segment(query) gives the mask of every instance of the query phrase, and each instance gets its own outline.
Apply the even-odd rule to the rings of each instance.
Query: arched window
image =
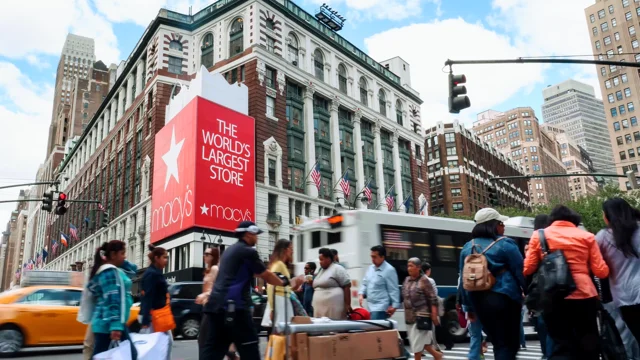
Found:
[[[322,81],[324,81],[324,58],[322,52],[318,49],[317,48],[314,52],[314,65],[315,77]]]
[[[233,21],[230,31],[229,54],[230,58],[231,57],[241,53],[244,51],[243,36],[243,18],[238,18]]]
[[[294,66],[298,66],[299,56],[299,43],[297,37],[292,33],[290,33],[288,37],[288,46],[287,44],[288,59]]]
[[[368,88],[366,79],[362,76],[359,81],[359,85],[360,101],[363,105],[368,105]]]
[[[204,37],[202,41],[201,48],[201,65],[205,66],[207,69],[213,66],[214,58],[213,48],[214,42],[212,33],[207,33]]]
[[[169,45],[169,48],[172,50],[182,51],[183,49],[182,44],[178,41],[176,40],[172,40]]]
[[[383,89],[380,89],[378,94],[379,104],[379,110],[380,114],[386,117],[387,114],[386,109],[386,95]]]
[[[342,93],[347,94],[347,72],[345,66],[341,63],[338,67],[338,81],[339,89]]]
[[[266,19],[265,24],[266,24],[266,28],[270,30],[274,30],[274,25],[275,27],[274,20],[272,19]]]
[[[402,102],[399,100],[397,100],[396,103],[396,115],[397,123],[401,125],[403,125],[403,113]]]

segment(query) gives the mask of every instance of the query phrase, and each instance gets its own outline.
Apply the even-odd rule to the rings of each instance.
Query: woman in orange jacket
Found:
[[[609,269],[602,256],[593,234],[578,228],[581,218],[579,214],[565,206],[559,204],[550,214],[551,225],[544,230],[544,234],[549,251],[562,250],[567,260],[572,275],[577,287],[575,291],[564,299],[554,302],[550,308],[542,314],[549,333],[555,344],[550,359],[564,359],[599,360],[599,354],[598,348],[599,338],[596,320],[598,295],[589,272],[600,278],[606,278],[609,274]],[[536,272],[543,256],[540,244],[538,232],[534,232],[529,243],[524,264],[524,276],[530,275]]]

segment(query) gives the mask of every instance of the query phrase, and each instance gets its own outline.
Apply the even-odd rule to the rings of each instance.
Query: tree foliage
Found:
[[[540,214],[549,214],[555,206],[562,204],[572,209],[581,215],[583,224],[586,229],[594,234],[606,226],[602,214],[602,204],[608,199],[616,197],[621,197],[630,203],[633,207],[640,208],[640,190],[625,192],[621,191],[616,185],[608,185],[599,190],[597,194],[583,197],[563,203],[559,201],[552,200],[549,204],[535,206],[531,209],[521,209],[510,207],[500,207],[496,209],[505,216],[514,217],[518,216],[533,217]],[[473,216],[439,214],[439,216],[469,220],[473,220]]]

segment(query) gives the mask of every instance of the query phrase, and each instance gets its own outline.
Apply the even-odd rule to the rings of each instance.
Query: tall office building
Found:
[[[595,170],[599,172],[615,172],[615,166],[613,160],[612,146],[605,116],[603,102],[595,97],[594,87],[571,79],[561,83],[550,86],[543,90],[544,102],[542,106],[542,115],[544,123],[562,129],[568,138],[587,151],[591,157]]]
[[[640,76],[635,68],[623,67],[615,65],[597,65],[598,73],[603,99],[605,103],[605,113],[611,141],[613,148],[615,167],[618,174],[622,174],[631,169],[637,172],[640,149],[640,128],[635,110],[635,105],[640,103]],[[640,0],[620,0],[614,1],[596,0],[594,5],[585,8],[585,15],[589,30],[593,52],[602,60],[636,62],[640,61],[640,43],[636,31],[640,29],[639,14]],[[620,178],[620,184],[622,188],[631,188],[626,178]]]

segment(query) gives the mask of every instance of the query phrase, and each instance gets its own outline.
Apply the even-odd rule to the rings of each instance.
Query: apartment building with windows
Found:
[[[4,263],[0,264],[3,268],[2,288],[0,290],[7,290],[16,284],[16,270],[22,270],[23,266],[28,260],[25,255],[25,242],[27,227],[28,210],[29,203],[25,201],[29,196],[29,192],[24,190],[20,190],[18,199],[22,200],[17,203],[16,208],[12,213],[6,231],[6,245]]]
[[[615,171],[619,174],[624,174],[625,170],[636,170],[639,162],[640,142],[640,128],[634,106],[640,104],[640,76],[636,68],[613,65],[597,65],[598,75],[611,142],[613,146],[613,155],[615,163]],[[589,31],[593,51],[601,60],[640,62],[640,41],[636,32],[640,29],[640,0],[596,0],[594,4],[585,9],[585,16]],[[631,189],[626,178],[619,178],[620,186],[624,189]]]
[[[594,168],[600,172],[611,172],[615,170],[611,143],[602,100],[596,98],[594,89],[592,86],[570,79],[558,84],[549,86],[543,90],[544,103],[542,105],[542,115],[544,123],[563,129],[569,140],[581,147],[589,153],[593,161]]]
[[[473,125],[473,130],[476,135],[505,154],[509,158],[523,167],[526,175],[543,174],[567,174],[559,155],[559,144],[554,140],[553,135],[542,130],[533,109],[529,107],[521,107],[502,112],[491,110],[478,114],[477,121]],[[529,197],[532,205],[547,203],[552,200],[569,201],[569,189],[565,178],[532,178],[529,182]]]
[[[430,191],[429,203],[431,214],[439,213],[471,216],[479,209],[490,206],[487,190],[493,182],[488,179],[499,176],[524,176],[524,168],[509,158],[492,146],[475,135],[456,120],[452,123],[438,122],[435,127],[426,130],[425,148],[426,156],[427,175]],[[528,184],[526,179],[507,180],[495,181],[500,201],[502,206],[525,208],[529,206]]]
[[[255,147],[257,194],[256,221],[265,230],[256,247],[266,261],[277,238],[293,238],[293,226],[305,217],[314,218],[330,214],[337,208],[376,208],[386,212],[385,196],[392,188],[397,211],[406,211],[403,205],[410,196],[409,212],[418,212],[418,199],[429,195],[424,174],[419,94],[410,87],[410,65],[400,58],[377,62],[291,1],[233,0],[217,2],[192,16],[161,9],[138,43],[103,103],[59,168],[64,189],[73,197],[97,198],[102,201],[111,216],[111,226],[100,230],[87,230],[79,243],[49,262],[49,268],[64,269],[77,261],[87,261],[96,244],[107,239],[123,239],[131,245],[130,256],[138,263],[148,237],[150,219],[149,202],[155,161],[153,152],[154,136],[165,124],[165,107],[174,91],[186,86],[202,65],[212,72],[223,74],[230,83],[243,82],[248,88],[248,114],[255,119],[256,134]],[[169,250],[171,261],[166,271],[177,273],[189,268],[201,267],[202,239],[213,237],[224,247],[235,242],[232,234],[208,229],[200,230],[163,239],[159,244]],[[70,222],[77,224],[91,206],[75,206],[65,216],[54,223],[55,232],[64,231]],[[306,178],[317,161],[320,165],[321,185],[319,190]],[[351,190],[347,198],[337,184],[347,169]],[[362,201],[362,191],[369,182],[374,197],[370,205]]]

